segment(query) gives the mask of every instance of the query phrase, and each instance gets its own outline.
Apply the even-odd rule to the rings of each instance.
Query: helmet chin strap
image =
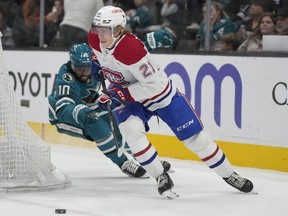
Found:
[[[115,29],[116,28],[112,29],[112,37],[113,41],[112,42],[107,48],[109,48],[113,47],[116,42],[120,39],[124,30],[121,30],[121,31],[118,36],[119,37],[114,37]]]

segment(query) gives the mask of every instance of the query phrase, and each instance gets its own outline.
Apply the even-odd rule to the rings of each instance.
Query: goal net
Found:
[[[13,91],[11,80],[5,67],[1,38],[2,34],[0,33],[0,105],[0,191],[27,190],[41,190],[67,187],[71,184],[69,177],[56,168],[52,163],[50,157],[50,146],[46,143],[31,129],[22,116],[19,103],[17,102],[14,90]]]

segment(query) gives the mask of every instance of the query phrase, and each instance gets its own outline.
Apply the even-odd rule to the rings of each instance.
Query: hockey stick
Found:
[[[115,129],[117,126],[114,120],[110,104],[109,105],[109,102],[106,103],[108,115],[109,116],[110,126],[113,137],[114,143],[116,147],[118,157],[120,157],[124,152],[124,144],[122,144],[123,148],[120,147],[118,142],[117,137],[116,131]],[[101,82],[102,88],[104,93],[107,93],[107,90],[105,82],[104,73],[102,70],[100,71],[99,71],[101,78]]]

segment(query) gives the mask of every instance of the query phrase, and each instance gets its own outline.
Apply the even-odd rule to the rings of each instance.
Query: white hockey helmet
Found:
[[[102,7],[96,14],[93,21],[93,25],[96,26],[109,27],[114,31],[116,27],[116,26],[121,25],[124,29],[126,25],[126,16],[124,12],[121,8],[113,6],[104,6],[106,7]]]

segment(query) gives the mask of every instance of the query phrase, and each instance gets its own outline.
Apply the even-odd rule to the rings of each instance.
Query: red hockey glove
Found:
[[[103,93],[105,94],[100,95],[98,102],[100,108],[103,110],[107,111],[107,103],[109,103],[111,108],[111,110],[113,110],[117,107],[126,102],[133,102],[135,101],[130,94],[127,88],[124,88],[120,86],[116,85],[114,87],[110,89],[106,92]]]

